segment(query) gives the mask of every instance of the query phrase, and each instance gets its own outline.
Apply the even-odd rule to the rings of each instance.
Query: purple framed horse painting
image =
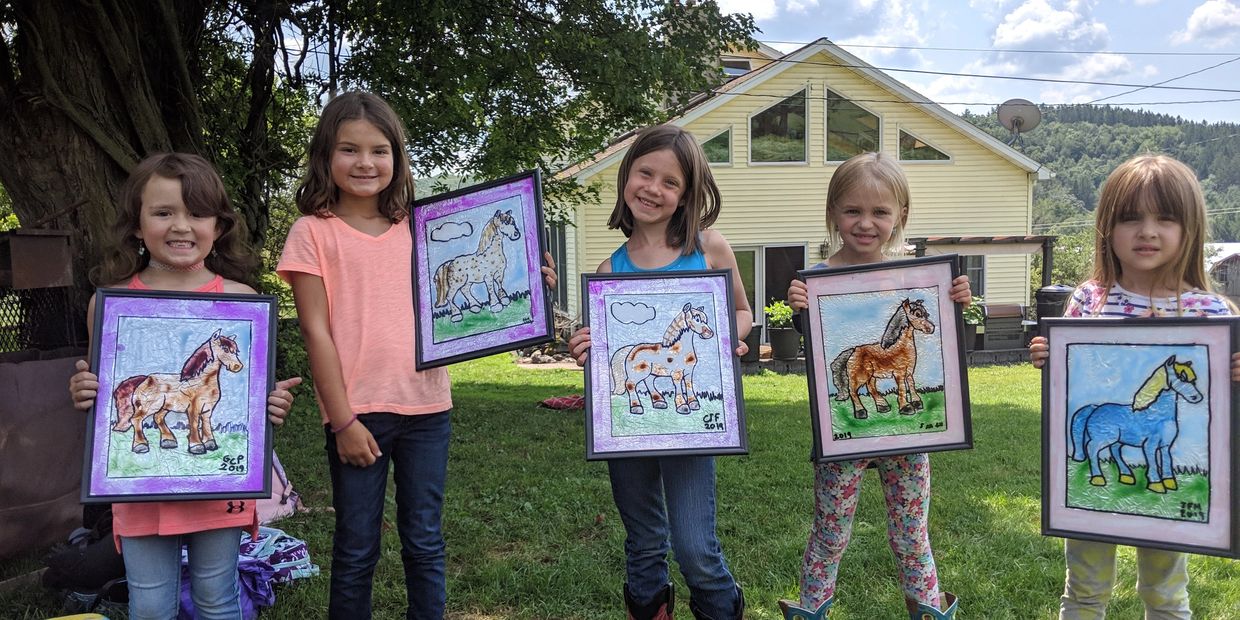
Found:
[[[539,174],[537,170],[416,201],[412,206],[413,264],[417,369],[440,366],[552,341],[554,337],[551,306],[540,270],[546,246]]]
[[[88,427],[82,489],[82,502],[109,502],[268,497],[270,493],[271,428],[266,416],[267,396],[274,383],[275,327],[276,300],[272,296],[99,289],[96,294],[90,365],[99,377],[98,395]]]
[[[1048,319],[1043,322],[1051,353],[1043,377],[1042,530],[1049,535],[1236,558],[1240,556],[1240,522],[1236,512],[1240,481],[1235,451],[1240,434],[1235,385],[1230,379],[1230,356],[1240,342],[1240,318],[1165,318],[1141,319]]]
[[[640,456],[699,454],[747,454],[747,441],[739,365],[735,357],[736,337],[730,270],[713,270],[656,274],[583,274],[585,324],[590,327],[591,345],[585,380],[587,421],[586,458],[592,460]]]
[[[963,353],[961,309],[949,297],[951,282],[958,273],[955,254],[852,266],[801,271],[799,275],[808,288],[808,309],[801,314],[807,345],[807,365],[815,461],[835,461],[923,452],[972,448],[972,435],[967,382]]]

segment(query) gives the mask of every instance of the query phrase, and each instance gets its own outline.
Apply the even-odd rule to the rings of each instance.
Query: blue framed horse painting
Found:
[[[270,496],[271,427],[266,415],[267,397],[274,384],[275,302],[274,296],[103,289],[96,291],[90,366],[99,377],[98,396],[88,425],[81,500],[85,503],[219,498],[238,499]]]
[[[808,270],[798,273],[808,289],[808,307],[800,319],[805,331],[815,461],[834,461],[922,452],[971,448],[972,436],[966,373],[964,369],[961,310],[949,297],[950,282],[959,273],[954,254],[845,267]]]
[[[746,454],[747,442],[739,366],[734,354],[737,342],[730,270],[711,270],[654,274],[583,274],[584,320],[590,328],[591,344],[585,379],[587,420],[586,457],[591,460],[640,456],[698,454]]]
[[[540,175],[537,170],[420,200],[413,204],[410,224],[414,241],[413,266],[416,333],[416,367],[420,370],[553,341],[553,318],[549,298],[542,283],[541,262],[546,247],[541,199]]]
[[[1239,419],[1235,410],[1236,389],[1230,378],[1230,356],[1240,342],[1240,318],[1158,318],[1154,319],[1045,319],[1044,327],[1051,351],[1043,377],[1043,534],[1240,558],[1240,533],[1236,510],[1240,481],[1236,458]]]

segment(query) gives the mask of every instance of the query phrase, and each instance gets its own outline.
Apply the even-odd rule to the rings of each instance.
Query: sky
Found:
[[[1208,122],[1240,122],[1240,0],[718,0],[724,13],[750,13],[756,20],[758,40],[785,53],[823,36],[949,110],[983,112],[1008,99],[1021,98],[1040,104],[1087,103],[1098,100]],[[983,78],[905,72],[897,69],[1132,85],[1124,86]],[[1121,93],[1165,81],[1167,86],[1232,90],[1227,92],[1146,88],[1126,94]],[[923,48],[972,48],[964,52]],[[1232,102],[1176,103],[1228,99]],[[1029,53],[1031,49],[1057,53]]]

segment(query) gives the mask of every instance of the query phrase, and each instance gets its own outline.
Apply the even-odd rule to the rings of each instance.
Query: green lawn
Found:
[[[584,462],[582,413],[545,410],[533,405],[543,397],[581,392],[581,371],[518,369],[506,355],[452,367],[456,416],[444,517],[449,554],[449,617],[457,619],[622,619],[623,531],[611,499],[605,464]],[[1039,534],[1039,375],[1028,366],[974,369],[970,372],[976,450],[932,455],[934,497],[930,529],[943,586],[961,597],[960,617],[994,620],[1052,618],[1063,583],[1062,541]],[[800,558],[811,518],[810,424],[803,377],[764,375],[744,378],[751,456],[718,458],[718,520],[724,551],[751,604],[746,618],[777,619],[776,599],[796,595]],[[309,389],[301,388],[298,411],[276,438],[277,451],[312,511],[277,524],[307,541],[325,574],[279,589],[277,603],[263,618],[300,620],[324,617],[332,525],[327,474],[322,455],[323,439]],[[867,473],[851,545],[842,566],[834,620],[901,618],[903,604],[887,539],[881,492],[873,473]],[[1196,556],[1190,562],[1195,617],[1202,620],[1235,618],[1240,605],[1240,562]],[[396,618],[403,612],[404,587],[396,531],[388,529],[376,581],[376,618]],[[44,618],[58,612],[53,595],[36,589],[0,597],[4,618]],[[1135,562],[1131,548],[1121,551],[1119,582],[1110,618],[1140,618],[1140,602],[1133,589]],[[37,567],[38,553],[0,564],[0,580]],[[685,597],[676,606],[688,618]],[[389,523],[394,523],[394,506],[389,499]],[[678,592],[687,592],[677,574]]]

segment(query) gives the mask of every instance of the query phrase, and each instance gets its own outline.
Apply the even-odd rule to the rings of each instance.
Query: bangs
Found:
[[[1138,219],[1147,214],[1151,214],[1161,219],[1168,219],[1183,224],[1183,211],[1175,207],[1176,201],[1170,199],[1155,182],[1148,181],[1132,188],[1129,196],[1121,197],[1118,202],[1115,215],[1117,221]]]

